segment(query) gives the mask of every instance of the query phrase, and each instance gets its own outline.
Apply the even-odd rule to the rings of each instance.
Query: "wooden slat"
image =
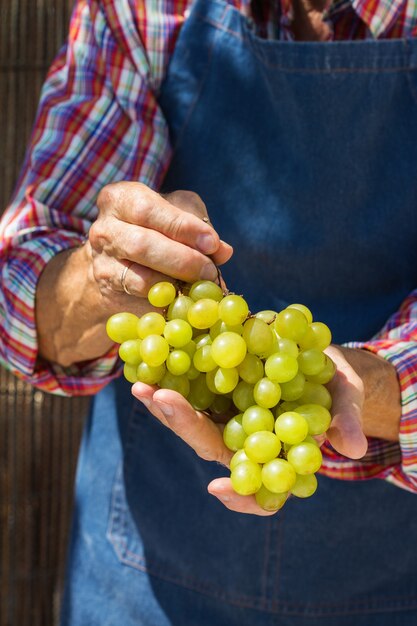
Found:
[[[16,379],[4,369],[0,367],[0,626],[54,626],[57,622],[60,594],[72,505],[73,479],[81,431],[88,404],[88,399],[67,399],[49,396]],[[0,209],[4,210],[12,193],[24,155],[34,118],[41,86],[50,63],[65,39],[73,0],[0,0]]]

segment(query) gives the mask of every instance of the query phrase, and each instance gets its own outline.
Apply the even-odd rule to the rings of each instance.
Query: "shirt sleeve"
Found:
[[[142,23],[135,2],[78,0],[71,21],[68,41],[52,65],[42,90],[41,99],[30,144],[14,197],[3,217],[0,227],[0,269],[3,288],[0,295],[0,361],[18,376],[47,391],[67,395],[87,395],[95,393],[119,372],[116,348],[98,360],[82,363],[65,369],[39,359],[35,318],[35,298],[37,282],[46,264],[59,252],[82,244],[96,215],[96,197],[105,184],[122,180],[138,180],[154,188],[158,186],[169,161],[170,149],[166,122],[157,103],[155,92],[168,60],[168,53],[178,20],[160,24],[159,37],[152,24],[153,51],[149,54],[146,48],[146,6],[142,12]]]
[[[365,349],[375,353],[391,362],[396,369],[401,391],[402,414],[400,423],[399,442],[390,442],[379,439],[370,438],[368,451],[365,457],[357,461],[353,461],[340,456],[327,444],[323,447],[324,454],[323,473],[334,478],[348,479],[358,479],[381,478],[399,487],[417,493],[417,290],[414,290],[403,303],[399,310],[391,316],[383,328],[372,340],[365,342],[353,342],[346,344],[348,347]]]

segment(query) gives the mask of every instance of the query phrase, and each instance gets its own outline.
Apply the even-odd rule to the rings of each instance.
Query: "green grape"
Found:
[[[181,348],[189,344],[192,339],[192,329],[190,325],[187,321],[180,319],[175,319],[167,322],[163,331],[164,336],[169,344],[175,348]]]
[[[193,299],[193,301],[197,301],[201,299],[211,299],[220,302],[223,297],[223,292],[221,288],[215,283],[211,281],[205,280],[194,282],[189,291],[189,297]]]
[[[158,335],[149,335],[143,339],[140,348],[141,356],[144,362],[153,367],[163,364],[167,359],[169,352],[169,345],[166,339]]]
[[[285,383],[281,383],[281,398],[285,401],[294,401],[300,398],[303,392],[305,383],[305,379],[304,375],[300,372],[298,372],[295,377],[291,380]]]
[[[306,332],[303,336],[298,343],[302,349],[309,349],[314,348],[321,351],[325,350],[330,344],[332,339],[330,330],[324,323],[318,322],[312,322],[309,326]]]
[[[215,396],[207,387],[206,378],[205,374],[199,374],[198,378],[191,381],[190,386],[190,392],[187,398],[188,402],[192,405],[195,410],[204,411],[208,409],[214,400]]]
[[[200,376],[201,372],[191,363],[190,367],[186,373],[188,379],[190,380],[194,380]]]
[[[276,332],[272,326],[270,326],[272,334],[272,342],[270,346],[267,351],[264,352],[259,354],[259,355],[262,359],[266,359],[273,354],[279,352],[279,339],[280,339]]]
[[[205,345],[210,345],[212,344],[212,340],[211,336],[207,333],[197,335],[194,340],[195,344],[197,350]]]
[[[197,349],[194,355],[193,360],[193,366],[201,372],[208,372],[215,369],[217,365],[212,356],[212,345],[203,345],[202,347]]]
[[[215,385],[214,379],[218,368],[216,368],[206,373],[206,382],[209,389],[215,396],[219,393]]]
[[[242,362],[238,366],[238,373],[242,380],[250,384],[254,384],[260,380],[264,375],[264,368],[262,360],[254,354],[247,353],[245,357]]]
[[[185,351],[181,350],[173,350],[168,356],[166,362],[166,366],[169,371],[170,372],[175,375],[178,376],[186,374],[189,369],[191,364],[191,360],[189,356]]]
[[[223,368],[219,367],[215,373],[214,382],[215,387],[218,393],[222,394],[227,393],[231,391],[235,388],[239,381],[239,376],[238,372],[236,368]]]
[[[240,463],[250,460],[247,456],[244,450],[245,449],[240,449],[235,452],[230,462],[230,469],[231,471]]]
[[[274,416],[270,410],[256,405],[253,405],[244,411],[242,419],[242,425],[247,435],[260,431],[273,431],[274,427]]]
[[[322,352],[314,348],[304,350],[300,353],[298,357],[299,371],[306,375],[311,375],[313,376],[319,374],[324,368],[326,364],[326,355]]]
[[[244,298],[238,295],[228,295],[221,300],[219,304],[219,318],[228,325],[233,326],[242,324],[246,319],[249,313],[248,305]]]
[[[275,432],[281,441],[292,445],[302,442],[308,434],[308,424],[305,418],[300,414],[294,411],[293,411],[280,414],[275,421]]]
[[[241,336],[243,332],[243,324],[235,325],[228,325],[220,319],[210,328],[209,334],[213,341],[219,334],[226,332],[233,332]]]
[[[289,309],[288,308],[278,313],[275,322],[275,328],[280,337],[284,338],[291,339],[298,343],[308,329],[308,323],[304,314],[298,310],[293,308]]]
[[[125,363],[124,366],[123,371],[125,379],[132,384],[138,381],[137,370],[137,365],[129,363]]]
[[[233,470],[230,476],[233,488],[235,492],[241,495],[250,495],[256,493],[260,488],[262,484],[261,467],[256,463],[250,460],[239,463]]]
[[[176,295],[176,290],[173,284],[168,282],[159,282],[153,285],[150,289],[148,293],[148,301],[154,306],[159,308],[163,308],[168,306],[175,299]]]
[[[140,349],[141,339],[132,339],[124,342],[120,345],[119,350],[119,355],[122,360],[132,365],[138,365],[142,360],[140,353]]]
[[[332,401],[330,393],[325,386],[307,381],[306,380],[303,392],[299,400],[299,404],[318,404],[330,410],[332,403]]]
[[[249,435],[246,439],[244,445],[244,449],[247,456],[252,460],[258,463],[264,464],[277,457],[281,449],[281,443],[278,437],[273,433],[269,431],[259,431]]]
[[[265,487],[270,491],[274,493],[282,493],[290,491],[296,482],[296,472],[290,463],[284,459],[277,458],[279,459],[274,459],[265,464],[262,469],[262,481]]]
[[[245,341],[241,336],[231,332],[226,332],[217,336],[214,340],[211,347],[212,351],[212,357],[218,366],[225,368],[233,368],[238,366],[243,360],[246,354],[246,346]]]
[[[307,498],[314,494],[317,489],[318,484],[315,474],[301,475],[297,475],[295,485],[292,487],[291,492],[294,496],[301,498]]]
[[[329,428],[331,421],[331,416],[329,411],[323,406],[315,404],[306,404],[298,406],[295,410],[296,412],[302,415],[307,422],[308,426],[308,431],[310,435],[319,435],[325,433]]]
[[[236,451],[243,448],[247,435],[243,427],[242,420],[242,414],[238,414],[229,420],[225,426],[223,433],[223,439],[226,447],[232,451]]]
[[[138,322],[137,327],[137,332],[140,338],[142,339],[147,336],[153,334],[158,335],[162,335],[165,327],[166,322],[163,316],[156,312],[148,312],[141,317]]]
[[[317,446],[318,447],[320,447],[319,443],[317,441],[313,436],[309,435],[307,435],[307,436],[302,443],[311,443]]]
[[[190,382],[188,378],[183,375],[177,376],[168,371],[164,375],[162,379],[158,383],[161,388],[168,389],[175,391],[179,393],[186,399],[190,391]]]
[[[270,491],[263,484],[260,489],[255,493],[256,500],[259,506],[263,509],[267,511],[277,511],[283,507],[288,497],[288,492],[278,493],[274,493]]]
[[[138,338],[137,330],[137,326],[139,318],[134,314],[126,312],[113,314],[107,321],[106,326],[106,331],[109,338],[114,342],[121,344],[125,341]]]
[[[279,383],[284,383],[290,381],[297,375],[298,369],[298,364],[297,359],[285,353],[276,353],[270,356],[269,356],[265,363],[265,373],[268,378]]]
[[[299,403],[295,401],[285,401],[281,403],[280,403],[276,410],[276,417],[277,417],[283,413],[291,411],[295,411],[295,410],[299,405]]]
[[[266,323],[268,324],[272,324],[276,318],[277,312],[272,310],[264,310],[257,312],[255,315],[256,318],[260,319]]]
[[[293,445],[288,451],[287,456],[288,461],[292,466],[297,474],[305,475],[308,474],[312,474],[318,471],[322,463],[322,454],[320,448],[311,443],[304,443],[304,442],[297,445]]]
[[[188,310],[188,321],[195,329],[205,329],[209,328],[215,324],[219,317],[218,313],[219,305],[215,300],[204,298],[195,302]]]
[[[168,306],[167,317],[168,320],[181,319],[187,322],[188,318],[188,311],[190,307],[194,302],[189,296],[180,295]]]
[[[215,395],[215,397],[209,408],[212,413],[216,415],[224,415],[231,409],[232,403],[232,399],[224,395]]]
[[[240,381],[236,387],[233,392],[233,402],[237,409],[243,412],[250,407],[255,404],[253,392],[254,386],[244,381]]]
[[[261,355],[268,352],[268,351],[272,346],[274,339],[273,333],[269,325],[267,324],[261,319],[255,317],[247,320],[244,324],[244,328],[242,336],[247,346],[247,351],[252,354]]]
[[[291,339],[283,338],[278,338],[278,348],[277,352],[282,352],[288,354],[293,357],[297,358],[299,353],[299,349],[297,343]]]
[[[308,380],[311,382],[321,384],[326,384],[332,380],[334,376],[336,371],[336,367],[332,360],[325,354],[325,366],[322,371],[318,374],[313,376],[308,376]]]
[[[141,362],[137,368],[137,379],[141,382],[145,384],[153,385],[158,383],[162,379],[165,374],[166,370],[165,363],[155,367],[150,366],[144,362]]]
[[[311,312],[309,308],[306,306],[302,304],[292,304],[287,307],[287,308],[292,309],[296,309],[302,312],[305,316],[307,320],[308,324],[311,324],[313,320],[313,317]]]
[[[182,350],[187,353],[190,358],[191,359],[192,359],[196,351],[196,344],[194,340],[192,340],[185,345],[181,347]]]
[[[261,407],[269,409],[277,405],[280,399],[281,395],[281,390],[279,385],[268,378],[262,378],[255,384],[254,389],[254,397],[256,404]]]

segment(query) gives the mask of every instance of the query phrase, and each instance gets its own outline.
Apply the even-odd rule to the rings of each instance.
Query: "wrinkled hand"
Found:
[[[217,276],[216,266],[225,263],[232,254],[232,248],[220,239],[213,227],[201,219],[207,216],[205,204],[196,193],[185,191],[178,191],[162,196],[141,183],[133,182],[121,182],[106,186],[100,193],[97,201],[98,215],[89,232],[89,243],[91,247],[92,271],[103,298],[102,308],[108,311],[117,312],[123,310],[141,314],[149,308],[146,297],[150,287],[158,281],[165,280],[172,282],[176,279],[187,282],[203,279],[215,280]],[[126,275],[126,286],[131,296],[124,292],[121,283],[122,271],[128,264],[130,269]]]
[[[223,425],[214,423],[206,414],[194,410],[184,398],[176,392],[139,383],[135,383],[132,388],[133,395],[145,404],[152,414],[188,444],[201,458],[228,466],[233,453],[226,448],[222,438]],[[362,411],[365,399],[363,381],[351,366],[338,348],[331,346],[327,352],[337,365],[337,372],[330,386],[333,399],[333,419],[327,437],[337,451],[351,458],[360,458],[366,453],[367,443],[362,424]],[[254,496],[240,496],[232,489],[230,477],[213,480],[208,487],[208,492],[215,496],[228,508],[238,512],[265,516],[274,514],[260,508]]]

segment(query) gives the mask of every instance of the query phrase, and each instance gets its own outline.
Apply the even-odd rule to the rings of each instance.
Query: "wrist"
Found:
[[[67,250],[56,255],[46,266],[39,280],[36,296],[36,321],[38,336],[38,355],[47,360],[63,366],[68,366],[76,362],[97,358],[109,350],[113,343],[106,337],[104,325],[108,316],[104,300],[93,274],[91,258],[91,248],[88,242],[82,246]]]

